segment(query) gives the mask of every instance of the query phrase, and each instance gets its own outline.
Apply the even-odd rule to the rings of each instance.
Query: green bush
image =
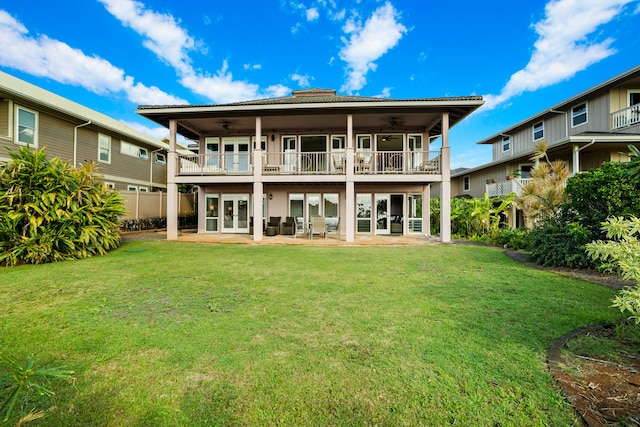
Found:
[[[591,268],[595,265],[587,256],[584,249],[584,245],[590,241],[587,235],[579,224],[573,223],[567,223],[562,219],[549,219],[545,224],[535,228],[530,231],[528,239],[528,243],[531,254],[531,258],[537,263],[546,266],[563,266],[573,268]]]
[[[492,243],[498,246],[520,250],[527,250],[529,247],[529,230],[525,229],[500,228],[492,240]]]
[[[0,264],[13,265],[24,263],[34,264],[87,257],[102,254],[117,247],[120,242],[118,217],[126,213],[121,197],[96,180],[99,176],[95,171],[95,165],[90,163],[76,169],[67,162],[63,162],[58,158],[47,160],[44,149],[36,150],[22,148],[17,152],[9,151],[12,160],[0,167]]]

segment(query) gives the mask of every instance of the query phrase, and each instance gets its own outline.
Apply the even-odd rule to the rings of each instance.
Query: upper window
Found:
[[[15,142],[32,146],[37,147],[38,143],[37,133],[38,119],[38,113],[18,106],[16,109],[16,128],[17,130],[15,138]]]
[[[470,176],[464,176],[463,179],[463,191],[467,192],[468,191],[470,190]]]
[[[107,135],[102,134],[98,134],[98,161],[105,163],[110,163],[111,159],[111,137]]]
[[[504,136],[502,142],[502,151],[505,152],[510,151],[511,147],[511,137],[509,136]]]
[[[582,124],[587,123],[587,106],[586,102],[572,108],[572,128]]]
[[[539,122],[533,125],[533,140],[536,141],[541,139],[544,138],[544,124],[543,122]]]
[[[166,164],[166,155],[162,153],[155,153],[155,159],[156,163],[162,164]]]
[[[144,159],[148,159],[148,150],[144,148],[128,143],[124,141],[121,141],[121,147],[120,152],[127,155]]]

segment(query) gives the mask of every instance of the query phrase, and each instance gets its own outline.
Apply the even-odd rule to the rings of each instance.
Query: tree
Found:
[[[543,140],[537,143],[531,160],[538,162],[531,171],[530,176],[530,181],[522,187],[521,194],[516,200],[516,204],[522,209],[527,220],[536,223],[543,222],[557,215],[562,204],[566,202],[565,184],[569,176],[569,172],[564,161],[559,160],[551,161],[547,153],[548,149],[547,145]]]
[[[0,168],[0,264],[13,265],[20,263],[39,263],[82,258],[102,254],[119,246],[120,240],[118,231],[119,217],[125,213],[124,202],[117,193],[113,192],[100,182],[93,163],[86,164],[77,169],[57,158],[48,161],[44,149],[34,150],[25,147],[16,152],[9,150],[11,160]]]

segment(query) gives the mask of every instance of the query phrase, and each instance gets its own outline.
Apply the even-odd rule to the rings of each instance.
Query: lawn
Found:
[[[157,241],[127,243],[107,256],[53,264],[0,269],[0,350],[25,360],[30,353],[41,366],[61,365],[76,371],[76,383],[52,382],[57,396],[36,402],[40,408],[56,405],[45,420],[30,425],[69,426],[350,425],[564,426],[577,424],[571,408],[554,385],[544,361],[552,340],[575,328],[620,317],[619,312],[609,307],[614,292],[607,288],[517,264],[495,248],[464,245],[441,245],[406,247],[303,247],[199,244]]]

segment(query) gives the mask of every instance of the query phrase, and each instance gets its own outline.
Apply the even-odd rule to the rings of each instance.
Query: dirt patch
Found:
[[[572,331],[557,340],[549,352],[548,366],[553,376],[585,425],[592,427],[627,426],[640,427],[640,340],[637,333],[632,338],[621,336],[623,322],[616,325],[597,325]],[[618,276],[584,269],[572,269],[560,267],[543,267],[530,261],[527,253],[509,250],[505,252],[511,258],[535,268],[546,270],[595,283],[615,289],[621,289],[626,286],[633,286],[634,282],[625,280]],[[599,355],[597,350],[587,351],[577,343],[586,342],[599,343],[601,351],[609,343],[609,350]],[[627,328],[640,328],[628,325]]]

